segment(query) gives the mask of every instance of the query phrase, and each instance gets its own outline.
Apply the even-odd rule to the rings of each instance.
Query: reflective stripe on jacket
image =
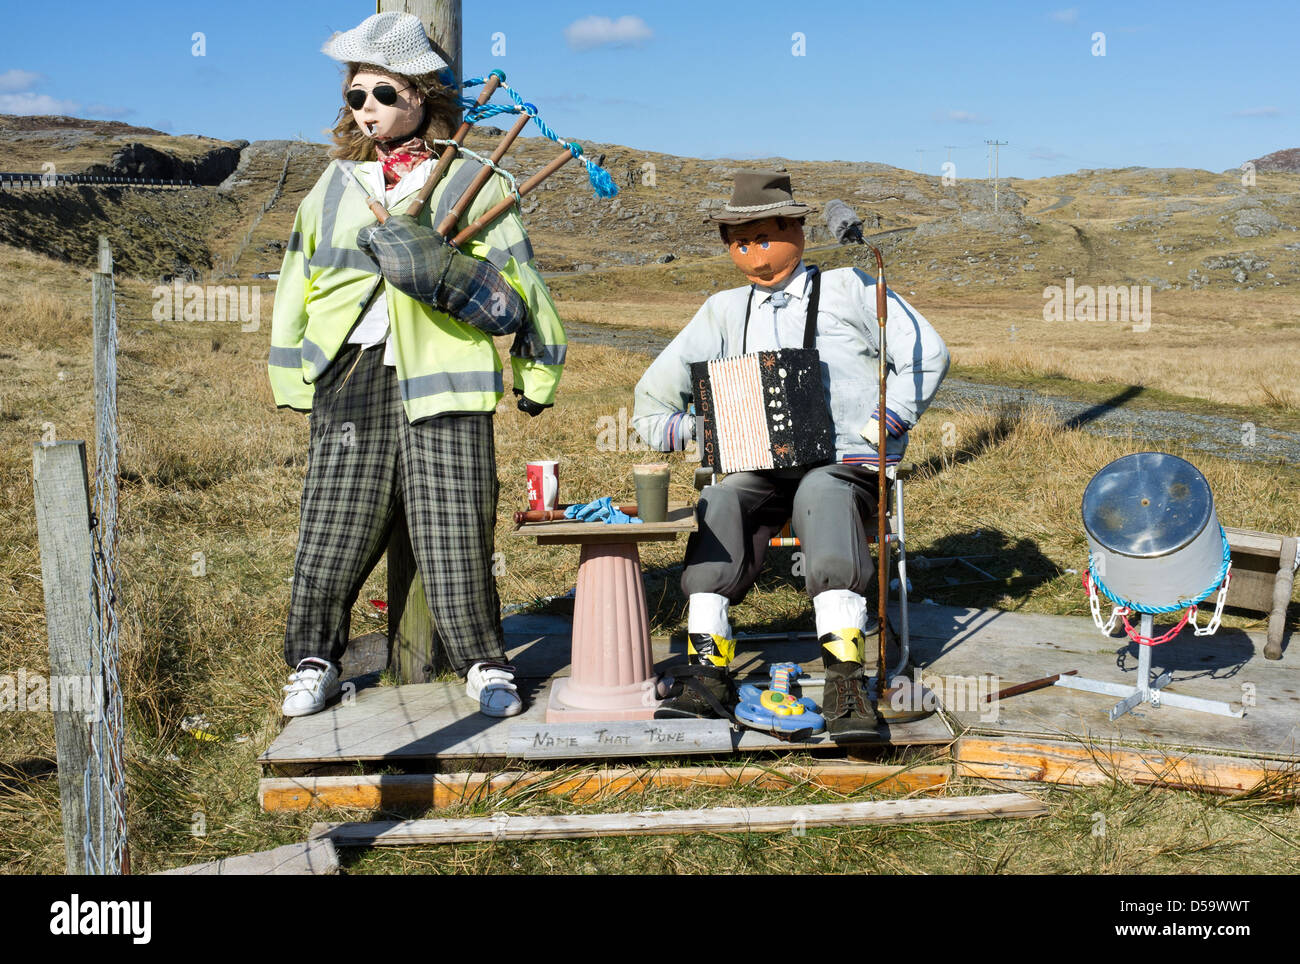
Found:
[[[333,160],[299,207],[282,265],[274,303],[268,371],[277,406],[310,411],[315,381],[332,363],[382,279],[374,262],[355,245],[358,230],[376,220],[367,203],[371,195],[357,162]],[[491,412],[504,394],[501,360],[492,337],[387,285],[386,296],[401,393],[409,421],[452,412]],[[543,347],[538,358],[511,357],[514,386],[536,403],[553,404],[566,350],[565,334],[553,301],[532,260],[532,249],[516,208],[511,209],[461,249],[494,265],[525,301]],[[456,158],[420,216],[421,224],[437,225],[482,167],[472,159]],[[502,177],[492,176],[460,223],[469,224],[507,195]],[[388,209],[404,212],[417,188],[395,195]]]

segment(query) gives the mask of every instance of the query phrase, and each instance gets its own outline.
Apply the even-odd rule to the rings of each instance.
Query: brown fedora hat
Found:
[[[742,170],[735,172],[733,191],[730,201],[718,211],[709,215],[709,220],[720,224],[735,225],[760,220],[771,217],[804,217],[814,212],[815,208],[793,199],[789,173],[781,171]]]

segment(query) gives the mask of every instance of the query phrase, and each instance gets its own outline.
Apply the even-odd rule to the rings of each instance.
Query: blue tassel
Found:
[[[589,181],[597,197],[612,198],[618,194],[618,188],[609,173],[594,163],[587,163]]]

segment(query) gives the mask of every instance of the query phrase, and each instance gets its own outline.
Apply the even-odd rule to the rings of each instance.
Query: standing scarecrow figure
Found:
[[[704,489],[698,507],[698,531],[688,539],[681,585],[688,598],[688,666],[677,671],[678,688],[657,713],[662,716],[717,716],[717,707],[733,708],[738,698],[729,668],[736,650],[728,609],[743,599],[759,574],[770,539],[792,518],[804,552],[806,591],[811,598],[827,676],[822,710],[833,738],[863,737],[876,730],[876,714],[866,697],[865,678],[875,672],[878,656],[866,637],[879,632],[878,615],[868,611],[867,590],[875,569],[867,544],[878,500],[878,330],[874,279],[855,267],[821,271],[803,261],[804,219],[813,209],[793,199],[789,175],[782,172],[739,171],[730,203],[713,217],[733,261],[750,284],[714,294],[650,366],[636,386],[633,425],[652,448],[681,451],[694,436],[695,420],[685,412],[692,399],[691,364],[753,352],[800,347],[813,330],[834,442],[834,463],[813,467],[737,472]],[[898,462],[907,444],[907,433],[929,405],[950,365],[944,341],[923,316],[890,290],[885,342],[890,373],[886,393],[887,465]]]
[[[342,107],[334,131],[334,158],[298,210],[277,286],[268,372],[277,406],[310,412],[310,445],[285,642],[290,675],[282,711],[291,717],[316,713],[339,691],[340,661],[349,640],[351,607],[386,546],[399,509],[404,510],[414,554],[437,628],[470,698],[489,716],[511,716],[523,709],[505,655],[492,562],[498,490],[492,415],[503,395],[502,365],[491,335],[516,332],[511,362],[519,408],[533,416],[553,404],[565,350],[565,334],[550,296],[532,261],[532,249],[517,212],[510,210],[459,251],[440,241],[432,231],[482,168],[477,161],[457,157],[417,219],[393,217],[382,240],[369,201],[403,212],[431,174],[440,146],[457,128],[459,103],[416,15],[382,12],[328,41],[323,52],[345,64]],[[493,175],[461,220],[469,224],[506,196],[501,177]],[[403,246],[390,236],[397,228],[421,243]],[[412,275],[432,280],[412,286]]]

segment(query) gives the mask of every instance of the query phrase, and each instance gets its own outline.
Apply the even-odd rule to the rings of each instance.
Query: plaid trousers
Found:
[[[365,581],[385,551],[399,505],[404,508],[414,554],[437,631],[446,644],[451,663],[463,676],[474,661],[505,659],[499,600],[492,568],[498,490],[492,413],[441,416],[412,424],[406,418],[394,368],[383,364],[383,342],[369,349],[347,344],[316,383],[310,421],[310,453],[301,502],[301,516],[284,650],[290,668],[309,655],[339,662],[349,642],[351,609]]]

